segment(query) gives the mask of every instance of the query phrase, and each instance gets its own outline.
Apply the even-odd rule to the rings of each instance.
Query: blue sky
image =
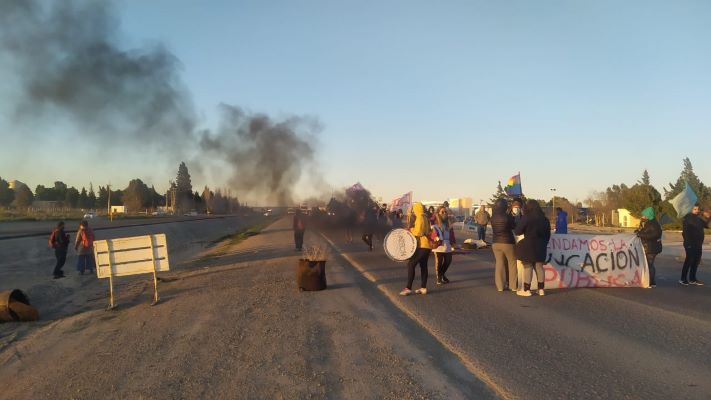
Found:
[[[658,189],[679,177],[684,156],[690,158],[700,179],[711,184],[711,159],[707,155],[711,114],[711,51],[711,2],[695,1],[214,1],[123,0],[117,4],[123,38],[128,48],[163,42],[182,62],[182,75],[205,127],[215,127],[217,106],[223,102],[280,118],[301,114],[317,118],[323,125],[318,144],[320,164],[326,179],[335,189],[359,182],[386,200],[412,189],[417,200],[466,196],[488,200],[498,183],[521,170],[524,192],[530,197],[549,199],[553,187],[558,195],[581,201],[591,192],[621,181],[632,185],[646,168]],[[55,127],[53,139],[38,141],[30,135],[10,135],[0,150],[0,177],[50,185],[56,178],[77,186],[108,181],[123,187],[131,177],[140,177],[162,190],[178,168],[174,161],[158,155],[149,174],[139,162],[122,168],[128,154],[117,155],[77,138],[74,132]],[[200,170],[189,165],[195,186],[225,184],[217,168]],[[79,164],[81,159],[102,166],[88,178]],[[13,132],[7,117],[0,114],[0,132]],[[33,162],[17,161],[32,148]],[[307,195],[311,192],[306,184],[296,192]],[[64,143],[65,153],[56,155]]]

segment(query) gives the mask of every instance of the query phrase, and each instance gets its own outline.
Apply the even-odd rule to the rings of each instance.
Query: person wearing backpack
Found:
[[[93,251],[93,247],[94,235],[86,220],[82,220],[80,224],[77,234],[74,246],[78,256],[77,269],[82,276],[86,270],[91,273],[95,270],[95,265]]]
[[[61,221],[57,223],[57,224],[50,235],[48,243],[50,248],[54,249],[56,259],[56,263],[54,268],[53,275],[54,279],[59,279],[65,276],[62,269],[65,263],[70,240],[69,235],[65,233],[64,229],[65,223]]]

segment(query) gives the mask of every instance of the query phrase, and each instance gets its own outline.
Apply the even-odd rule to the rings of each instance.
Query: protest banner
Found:
[[[648,266],[641,241],[636,235],[630,234],[603,235],[563,234],[553,234],[548,245],[548,256],[544,266],[546,289],[584,287],[649,287],[649,275]]]

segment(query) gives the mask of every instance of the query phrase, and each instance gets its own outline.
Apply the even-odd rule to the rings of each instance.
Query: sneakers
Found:
[[[545,290],[543,289],[538,289],[538,295],[540,296],[544,296],[545,294]]]
[[[442,285],[444,283],[441,279],[437,279],[436,282],[437,285]]]
[[[704,283],[703,281],[695,280],[693,281],[689,281],[690,286],[691,285],[702,286],[704,285]]]
[[[685,280],[679,280],[678,283],[682,285],[687,286],[689,285],[689,282]]]
[[[425,295],[427,294],[427,288],[420,288],[415,291],[415,293]]]
[[[398,294],[402,296],[407,296],[411,294],[412,294],[412,290],[408,288],[405,288]]]
[[[529,297],[532,295],[530,291],[531,290],[520,290],[515,293],[519,296],[528,297]]]
[[[442,279],[441,279],[444,284],[445,282],[445,284],[450,282],[448,278],[446,276],[442,276]]]

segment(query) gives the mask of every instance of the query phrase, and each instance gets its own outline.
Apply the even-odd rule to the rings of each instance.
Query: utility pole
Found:
[[[112,218],[113,216],[111,210],[111,195],[110,182],[107,186],[108,199],[107,203],[107,207],[110,219],[111,223],[112,222]]]
[[[555,221],[556,219],[555,199],[555,195],[556,189],[554,188],[549,189],[553,192],[552,203],[552,220]]]

